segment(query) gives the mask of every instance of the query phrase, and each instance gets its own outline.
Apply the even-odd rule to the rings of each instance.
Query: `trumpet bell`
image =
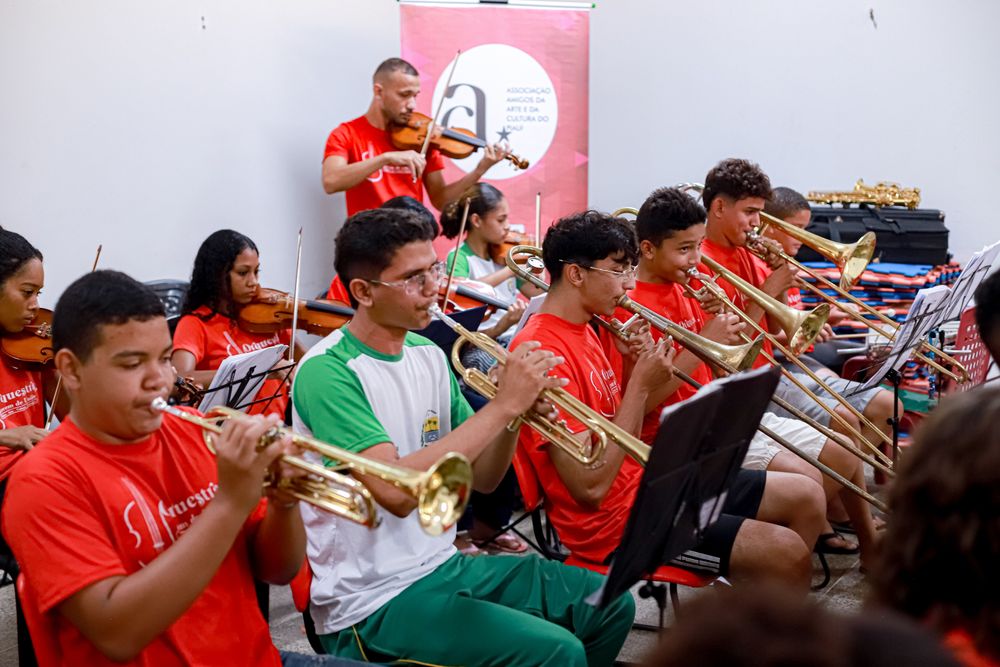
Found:
[[[455,453],[449,453],[436,462],[432,468],[427,471],[418,500],[417,512],[419,521],[424,531],[431,536],[439,536],[460,519],[470,498],[471,490],[472,470],[470,462],[465,457]]]

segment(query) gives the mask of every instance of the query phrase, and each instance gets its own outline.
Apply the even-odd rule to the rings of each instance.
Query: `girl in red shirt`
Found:
[[[172,362],[178,374],[206,387],[210,385],[223,360],[230,356],[290,342],[291,329],[269,334],[250,333],[239,326],[237,316],[241,307],[250,303],[256,296],[259,286],[260,261],[257,247],[249,237],[232,230],[219,230],[208,237],[200,247],[194,262],[188,295],[174,335]],[[278,371],[265,380],[254,399],[262,402],[252,404],[246,411],[250,414],[278,414],[284,416],[288,400],[288,371]],[[300,350],[296,350],[296,358],[300,357]],[[282,361],[277,365],[285,366],[287,362]]]
[[[16,362],[5,354],[0,354],[0,480],[6,480],[15,462],[45,436],[45,397],[52,394],[54,387],[54,372]],[[4,335],[19,334],[34,320],[39,310],[38,297],[45,282],[41,253],[19,234],[0,228],[0,333]]]

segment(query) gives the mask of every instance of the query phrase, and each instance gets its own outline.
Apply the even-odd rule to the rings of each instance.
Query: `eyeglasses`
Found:
[[[582,268],[588,270],[596,271],[612,275],[625,282],[632,281],[637,277],[638,266],[630,266],[629,268],[619,271],[592,266],[578,264]],[[559,260],[565,264],[573,264],[577,262],[570,262],[563,260]]]
[[[438,262],[428,270],[412,276],[403,280],[393,281],[384,281],[373,279],[366,279],[366,281],[372,284],[403,289],[405,293],[412,296],[423,292],[425,286],[428,281],[435,285],[441,281],[445,274],[445,262]]]

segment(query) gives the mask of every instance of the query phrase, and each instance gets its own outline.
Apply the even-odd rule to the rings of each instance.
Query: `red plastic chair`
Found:
[[[540,551],[548,557],[563,560],[565,564],[588,569],[606,576],[609,566],[582,559],[571,553],[567,558],[557,550],[541,529],[542,525],[541,519],[543,495],[543,490],[530,460],[519,448],[513,459],[514,469],[521,489],[526,511],[532,512],[536,538],[541,546]],[[717,576],[698,573],[675,566],[663,565],[645,579],[646,583],[639,589],[639,596],[644,599],[652,598],[656,601],[659,612],[659,623],[657,627],[634,622],[633,627],[640,629],[658,631],[663,629],[668,593],[675,615],[679,613],[680,604],[678,587],[702,588],[716,582]],[[551,551],[556,556],[548,556]]]
[[[34,592],[27,583],[24,575],[20,574],[17,578],[16,585],[17,598],[25,620],[38,667],[46,667],[60,664],[60,658],[61,654],[56,639],[54,626],[50,617],[40,612]]]

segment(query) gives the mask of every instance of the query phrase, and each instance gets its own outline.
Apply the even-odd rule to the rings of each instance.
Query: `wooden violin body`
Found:
[[[253,301],[240,309],[238,320],[240,326],[251,333],[274,333],[290,327],[294,318],[293,303],[292,297],[283,291],[261,288]],[[347,305],[336,301],[300,299],[297,304],[298,312],[297,328],[311,334],[326,335],[350,321],[355,311]]]
[[[462,128],[447,128],[439,127],[441,134],[431,137],[430,146],[445,156],[454,159],[462,159],[469,156],[478,149],[486,146],[487,142],[479,138],[470,130]],[[393,145],[400,150],[422,150],[432,118],[413,111],[407,124],[394,127],[390,134]],[[509,153],[506,157],[517,169],[527,169],[529,162]]]
[[[489,253],[494,262],[501,265],[506,266],[506,256],[511,248],[521,245],[527,245],[534,246],[538,245],[531,236],[523,233],[510,231],[506,236],[502,243],[489,245]]]
[[[0,348],[11,361],[11,365],[19,369],[32,365],[45,364],[50,362],[54,356],[54,349],[52,345],[52,310],[39,309],[34,320],[18,333],[6,333],[0,340]]]

